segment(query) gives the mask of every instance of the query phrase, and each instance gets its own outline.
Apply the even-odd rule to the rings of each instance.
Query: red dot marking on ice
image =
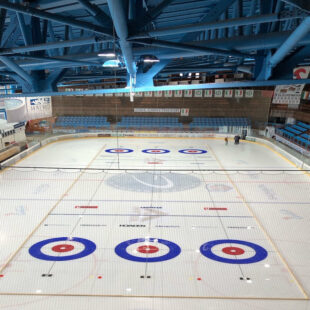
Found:
[[[102,279],[102,276],[98,276],[98,279]]]
[[[145,246],[141,246],[137,248],[137,251],[144,254],[153,253],[155,253],[159,251],[158,247],[153,246],[149,245],[143,245]]]
[[[199,151],[193,150],[188,150],[188,153],[197,153]]]
[[[124,150],[120,149],[116,149],[115,152],[124,152]]]
[[[0,274],[0,277],[4,277],[4,275]]]
[[[242,249],[237,247],[225,247],[227,248],[223,248],[222,251],[223,252],[226,254],[231,255],[241,255],[245,253],[246,252]]]
[[[151,152],[156,153],[162,152],[159,150],[151,150]]]
[[[201,278],[197,278],[198,282],[199,281],[203,280]]]
[[[74,246],[67,244],[60,244],[62,245],[57,245],[52,248],[52,251],[56,252],[60,252],[60,253],[64,252],[68,252],[73,250],[74,248]]]

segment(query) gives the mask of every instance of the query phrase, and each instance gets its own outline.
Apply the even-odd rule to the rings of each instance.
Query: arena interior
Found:
[[[25,310],[57,309],[196,310],[310,310],[310,1],[300,0],[0,0],[0,309]]]

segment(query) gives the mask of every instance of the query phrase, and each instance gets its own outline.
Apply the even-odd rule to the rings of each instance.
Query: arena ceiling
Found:
[[[16,83],[22,88],[24,93],[46,93],[55,92],[59,86],[93,84],[97,83],[108,84],[116,80],[119,87],[132,86],[142,90],[151,90],[157,85],[185,83],[197,79],[202,83],[214,82],[216,77],[229,76],[233,79],[240,75],[245,86],[277,85],[293,79],[293,69],[299,65],[305,66],[310,65],[310,1],[306,0],[30,0],[26,1],[14,0],[0,0],[0,84]]]

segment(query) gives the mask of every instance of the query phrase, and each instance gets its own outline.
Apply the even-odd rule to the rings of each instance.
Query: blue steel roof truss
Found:
[[[244,73],[244,80],[261,86],[264,81],[273,81],[272,85],[281,84],[283,79],[288,80],[293,78],[292,69],[299,65],[310,65],[309,55],[310,45],[310,5],[307,1],[297,0],[143,0],[0,0],[0,84],[18,84],[25,93],[48,93],[57,92],[57,87],[79,82],[79,84],[108,83],[114,78],[116,87],[124,87],[129,76],[134,77],[140,90],[147,89],[155,89],[156,81],[162,81],[191,79],[189,73],[200,72],[199,78],[208,77],[210,82],[216,76],[240,73]],[[121,62],[118,68],[103,67],[104,62],[116,58]],[[147,64],[143,61],[147,55],[159,60],[162,65]],[[115,52],[116,56],[101,57],[97,54]]]

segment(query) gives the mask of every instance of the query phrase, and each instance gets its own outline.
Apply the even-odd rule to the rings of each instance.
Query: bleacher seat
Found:
[[[109,128],[111,124],[107,121],[107,117],[103,116],[61,116],[59,117],[58,117],[55,123],[56,128],[57,127],[61,127],[70,128],[70,127],[77,128]]]
[[[285,126],[285,128],[284,129],[293,133],[297,134],[297,135],[301,134],[301,131],[295,129],[289,126]]]
[[[298,122],[297,125],[307,129],[308,130],[310,130],[310,125],[302,122]]]
[[[307,131],[307,128],[302,127],[297,125],[292,125],[292,129],[293,128],[300,131],[300,132],[304,132]]]
[[[287,129],[279,129],[279,131],[283,133],[284,136],[293,137],[291,138],[295,137],[295,134],[286,130]]]
[[[242,127],[246,127],[250,126],[250,122],[248,119],[244,118],[218,118],[198,117],[194,117],[192,122],[190,124],[190,129],[214,128],[217,128],[221,126],[228,126],[232,127],[233,126]]]
[[[310,144],[309,140],[306,139],[302,137],[298,136],[296,138],[295,136],[295,140],[299,143],[297,144],[302,144],[306,147],[310,146]]]
[[[121,121],[117,123],[117,126],[121,128],[127,129],[134,128],[141,129],[139,128],[156,129],[176,129],[183,128],[183,126],[181,122],[180,124],[177,117],[122,117]]]
[[[303,134],[300,136],[310,141],[310,134],[305,134],[307,133]]]

